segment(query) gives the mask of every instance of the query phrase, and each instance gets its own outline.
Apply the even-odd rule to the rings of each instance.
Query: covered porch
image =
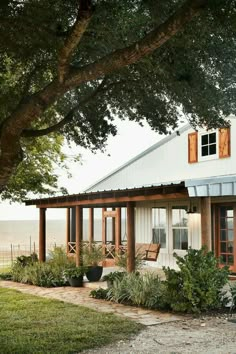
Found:
[[[66,208],[66,233],[65,237],[66,243],[67,253],[74,253],[77,265],[80,266],[81,252],[81,245],[83,241],[83,228],[84,208],[88,209],[88,243],[94,242],[94,213],[97,208],[101,208],[102,212],[102,223],[101,240],[104,253],[109,257],[113,257],[114,253],[119,253],[124,247],[127,251],[127,269],[129,273],[135,270],[135,253],[136,243],[135,216],[135,208],[139,202],[182,200],[189,200],[188,191],[183,182],[180,183],[119,190],[115,190],[96,192],[90,192],[71,195],[31,200],[25,201],[26,205],[35,205],[39,210],[39,261],[45,261],[46,257],[46,219],[47,215],[46,210],[50,208]],[[210,216],[210,198],[202,198],[202,207],[204,211],[201,218],[202,230],[202,244],[206,244],[210,250],[211,239]],[[126,214],[126,244],[122,244],[121,225],[122,217],[121,212],[122,208],[125,208]],[[110,217],[112,221],[112,240],[107,243],[107,221]]]

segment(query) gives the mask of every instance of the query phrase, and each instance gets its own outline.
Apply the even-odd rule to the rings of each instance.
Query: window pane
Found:
[[[209,136],[209,142],[210,144],[215,143],[216,143],[216,133],[214,132],[215,133],[210,133]]]
[[[234,265],[234,256],[233,255],[229,255],[228,258],[228,263],[226,264],[230,265]]]
[[[224,264],[226,264],[227,260],[227,256],[225,255],[221,255],[220,260],[221,258],[221,263]]]
[[[227,215],[227,217],[233,217],[233,208],[232,207],[228,207],[226,211]]]
[[[226,243],[224,242],[223,241],[220,245],[221,254],[222,253],[226,253]]]
[[[226,241],[227,240],[226,236],[227,238],[226,230],[221,230],[220,233],[220,240],[222,241]]]
[[[186,226],[187,228],[188,222],[188,216],[187,211],[186,213],[187,207],[185,206],[175,206],[177,207],[172,207],[172,225],[175,226]]]
[[[162,248],[166,248],[166,208],[160,208],[162,207],[158,208],[153,208],[152,211],[152,222],[153,226],[152,233],[152,242],[155,243],[160,243]]]
[[[152,211],[152,217],[153,227],[166,227],[166,208],[153,208]]]
[[[227,208],[225,207],[220,207],[220,216],[222,217],[226,217],[227,213]]]
[[[226,219],[225,218],[221,218],[220,221],[220,228],[222,229],[226,229]]]
[[[212,145],[210,145],[209,148],[209,155],[213,155],[216,154],[216,145],[214,144]]]
[[[227,250],[228,253],[233,253],[234,249],[233,251],[233,242],[228,242],[227,247],[228,245]]]
[[[207,145],[209,143],[208,140],[208,134],[204,135],[202,135],[201,138],[201,144],[203,145]]]
[[[181,232],[181,249],[186,250],[188,249],[188,230],[186,229],[182,229]]]
[[[178,229],[174,229],[173,232],[173,243],[174,249],[181,249],[180,240],[180,230]]]
[[[206,146],[202,146],[201,152],[202,150],[202,156],[208,156],[208,145]]]
[[[153,229],[152,232],[153,232],[152,243],[160,243],[159,240],[160,242],[159,233],[159,229]]]
[[[161,229],[160,232],[160,240],[159,244],[160,243],[162,248],[166,248],[166,233],[164,229]]]
[[[233,241],[234,239],[234,235],[233,230],[228,230],[228,241]]]
[[[227,228],[229,229],[233,229],[233,218],[229,218],[225,220],[227,220]]]

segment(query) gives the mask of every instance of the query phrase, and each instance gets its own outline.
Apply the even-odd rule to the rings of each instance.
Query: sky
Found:
[[[67,178],[62,170],[59,171],[60,179],[60,185],[66,187],[70,195],[81,192],[94,183],[114,170],[164,137],[155,132],[146,124],[142,127],[137,123],[126,120],[122,121],[117,121],[118,133],[115,137],[108,137],[106,152],[94,154],[89,151],[82,148],[76,147],[69,151],[67,150],[69,154],[81,154],[81,164],[77,163],[70,164],[70,171],[73,177],[69,179]],[[39,214],[39,210],[34,206],[25,206],[24,204],[20,204],[4,202],[0,204],[0,220],[38,220]],[[47,212],[47,219],[64,219],[66,214],[65,209],[49,209]]]

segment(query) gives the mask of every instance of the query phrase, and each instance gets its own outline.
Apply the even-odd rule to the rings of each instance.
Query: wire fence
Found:
[[[28,256],[32,254],[33,253],[37,253],[38,255],[38,245],[34,244],[36,243],[34,242],[27,244],[10,244],[9,246],[1,247],[0,248],[0,270],[2,270],[10,268],[13,264],[17,257],[21,256],[22,255]],[[53,247],[62,246],[55,243],[47,245],[47,253],[50,249],[51,250],[55,248]]]

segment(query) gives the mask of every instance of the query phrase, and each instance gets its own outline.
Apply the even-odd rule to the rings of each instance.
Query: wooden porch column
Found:
[[[106,250],[106,245],[107,229],[107,221],[105,216],[104,213],[107,209],[106,208],[102,208],[102,240],[103,254],[105,254]]]
[[[46,208],[40,208],[39,213],[40,213],[39,218],[39,261],[41,262],[45,262],[46,258]]]
[[[89,208],[89,222],[88,239],[90,246],[91,244],[94,240],[94,208]]]
[[[202,197],[201,200],[201,227],[202,237],[201,242],[202,240],[202,246],[207,246],[208,251],[210,251],[212,249],[211,244],[211,198],[209,197]]]
[[[127,272],[131,272],[135,271],[135,232],[134,213],[134,203],[128,201],[127,206]]]
[[[120,208],[116,208],[116,215],[115,224],[116,222],[115,229],[115,250],[117,254],[119,251],[119,247],[121,244],[121,208],[119,207]]]
[[[113,217],[112,218],[112,244],[115,245],[116,235],[116,222],[117,216]],[[112,207],[112,211],[114,211],[117,209],[113,208]]]
[[[69,206],[66,210],[66,250],[67,254],[69,253],[69,249],[70,235],[71,230],[70,223],[71,223],[70,216],[70,210]]]
[[[76,266],[80,266],[82,264],[82,260],[81,258],[82,254],[81,250],[82,244],[83,224],[83,210],[81,206],[76,206],[75,214],[76,226]]]

